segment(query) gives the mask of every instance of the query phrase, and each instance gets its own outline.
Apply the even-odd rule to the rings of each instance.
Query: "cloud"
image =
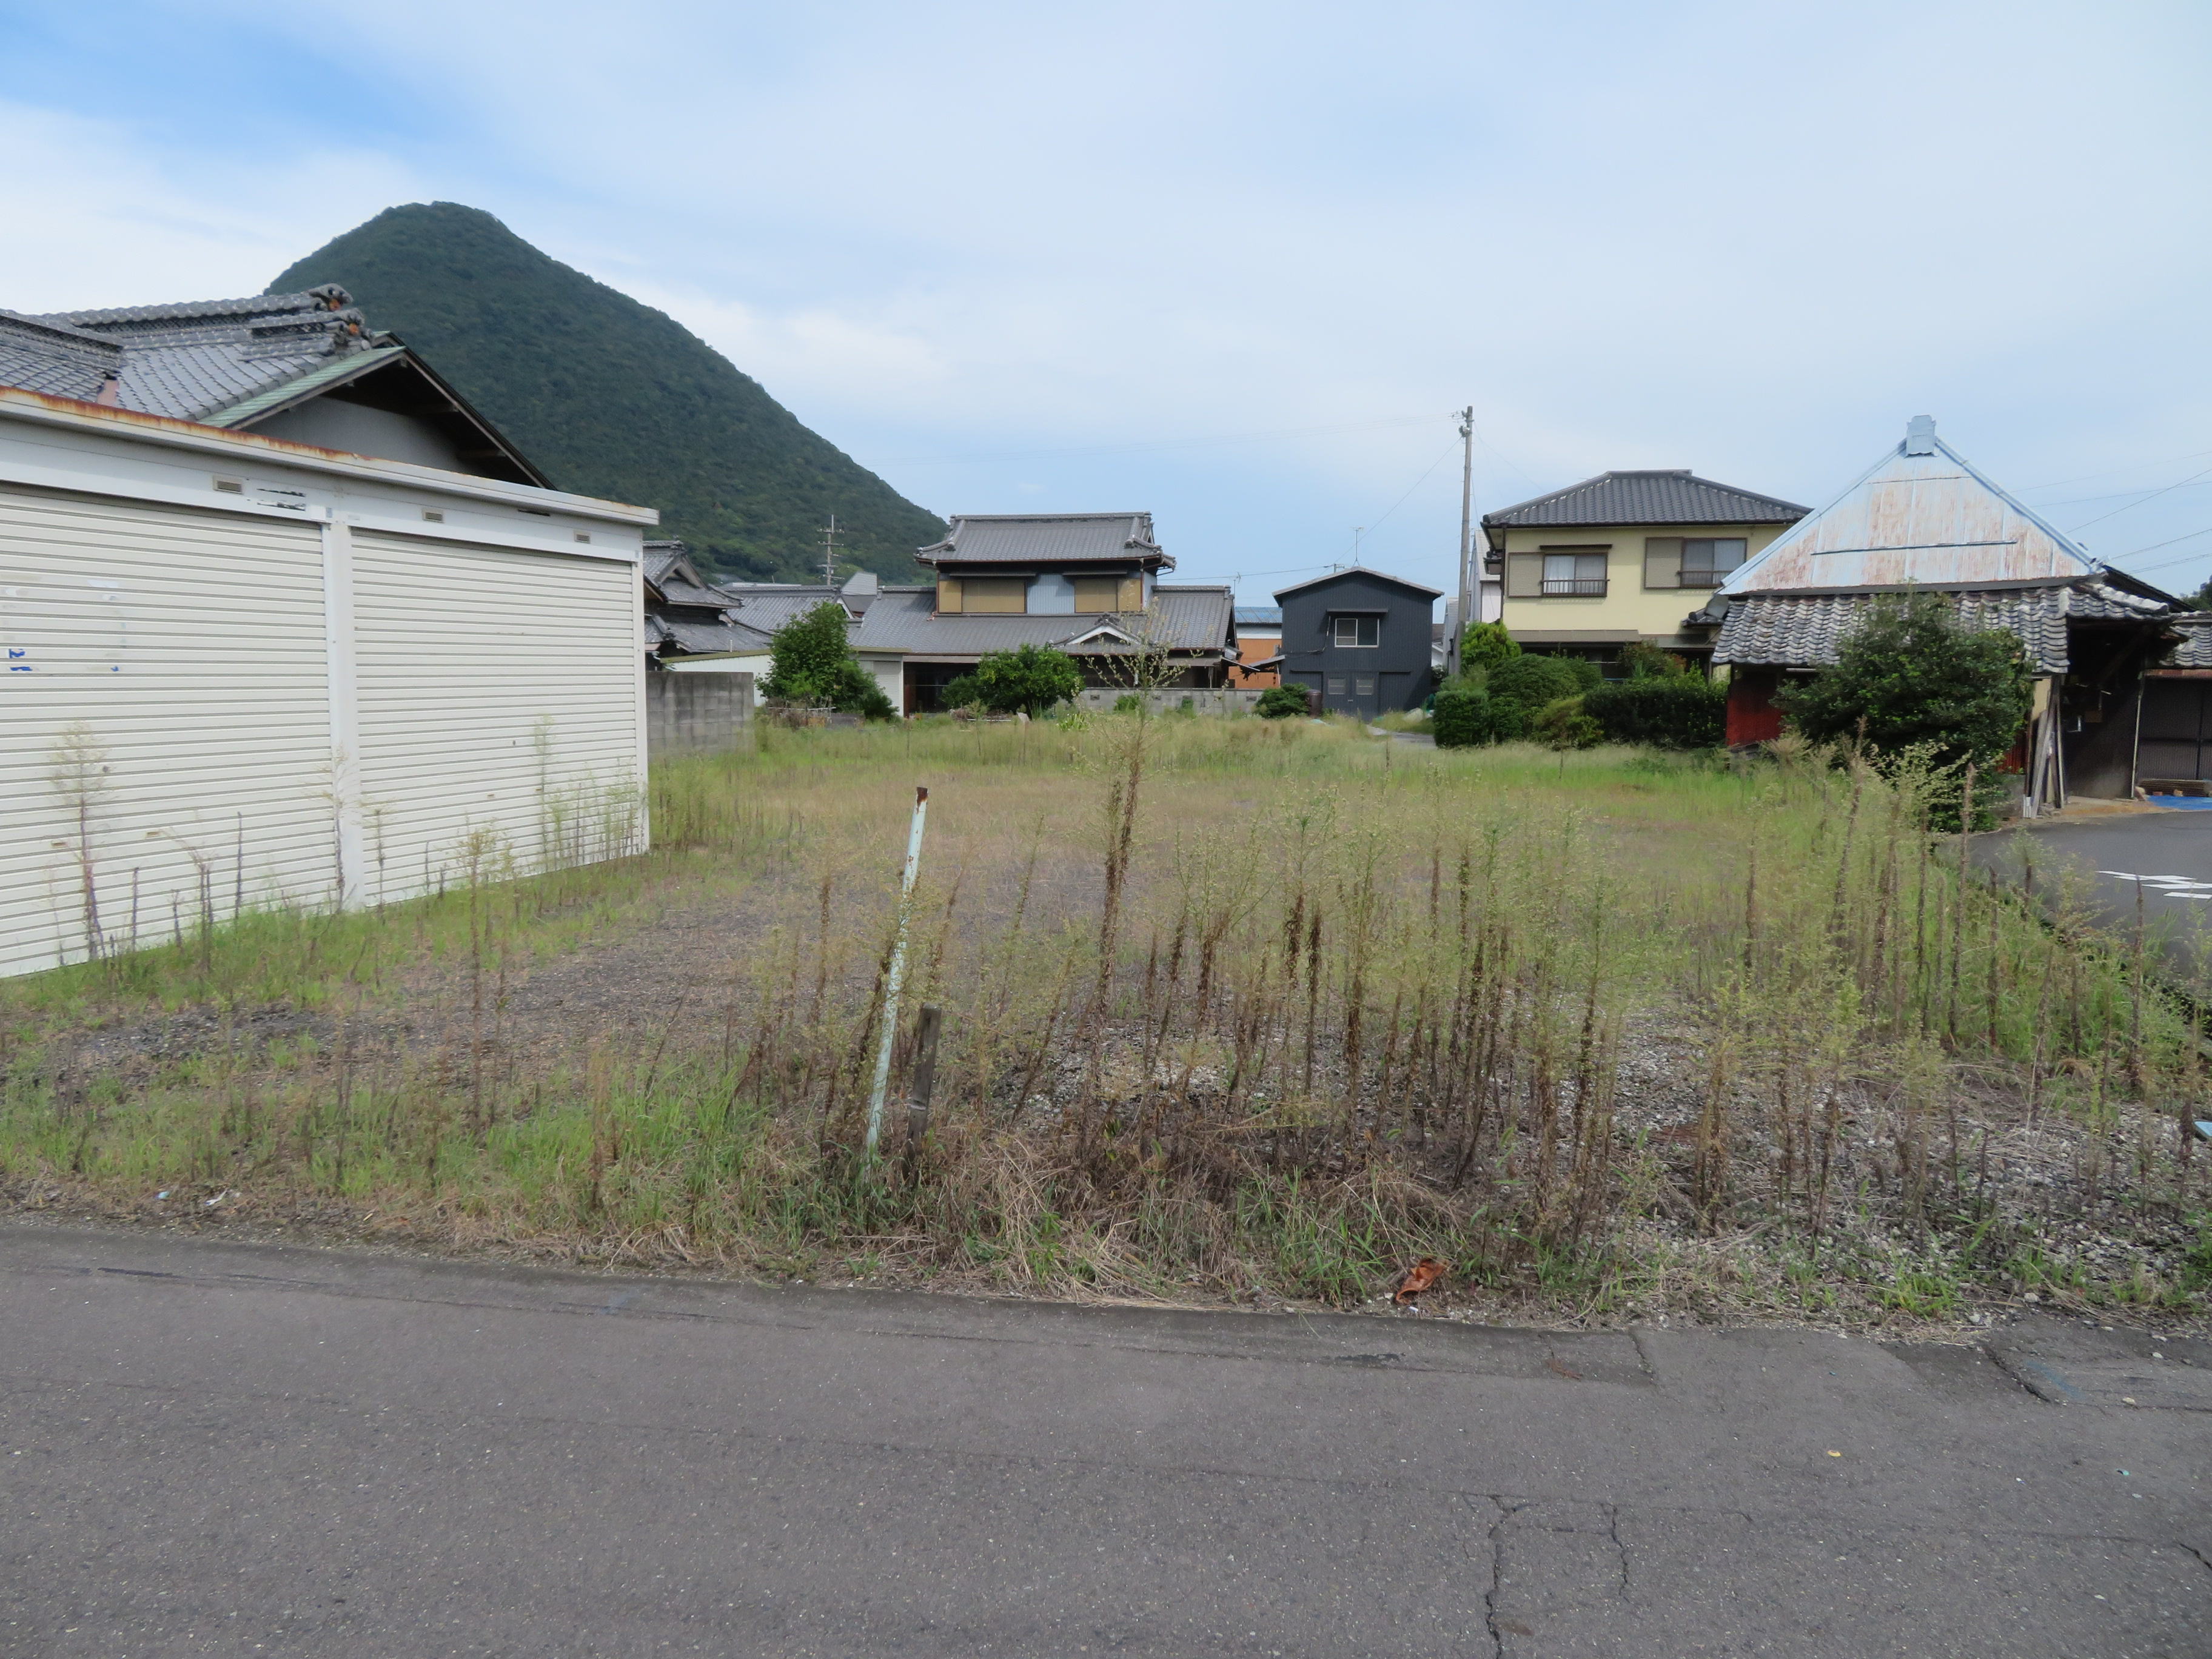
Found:
[[[1362,12],[1300,4],[840,6],[393,4],[343,39],[293,5],[228,0],[191,15],[353,88],[324,116],[300,100],[264,113],[289,137],[228,147],[218,125],[118,125],[59,94],[0,108],[0,137],[26,132],[38,165],[7,185],[40,240],[0,256],[0,304],[180,295],[229,270],[265,274],[388,202],[441,195],[490,208],[538,245],[684,319],[839,444],[933,505],[984,508],[1003,494],[1154,507],[1186,570],[1261,568],[1334,556],[1423,473],[1462,402],[1478,406],[1480,494],[1492,505],[1610,466],[1677,465],[1805,501],[1825,499],[1923,409],[1997,476],[2027,484],[2212,444],[2200,368],[2210,331],[2193,289],[2212,246],[2202,177],[2212,112],[2191,84],[2212,24],[2195,9],[1960,4],[1916,10],[1703,3],[1547,8],[1422,3]],[[1437,582],[1457,540],[1457,480],[1435,475],[1392,514],[1372,552]],[[2185,491],[2097,527],[2114,552],[2192,527]],[[161,72],[125,47],[105,71],[120,108]]]

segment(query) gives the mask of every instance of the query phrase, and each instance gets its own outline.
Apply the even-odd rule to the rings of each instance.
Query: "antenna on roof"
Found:
[[[833,587],[836,586],[835,575],[836,523],[834,514],[830,516],[829,524],[823,533],[823,568],[825,585]]]

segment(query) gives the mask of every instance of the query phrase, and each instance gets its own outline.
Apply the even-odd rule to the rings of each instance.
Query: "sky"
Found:
[[[2196,3],[1397,3],[792,4],[390,0],[364,12],[249,0],[0,2],[0,307],[34,312],[257,293],[289,262],[390,204],[443,198],[487,209],[545,252],[676,316],[907,497],[940,513],[1148,509],[1182,580],[1234,580],[1246,601],[1352,560],[1451,589],[1462,497],[1455,409],[1474,406],[1478,514],[1615,468],[1674,467],[1814,507],[1837,495],[1925,412],[1959,450],[2102,558],[2179,592],[2212,576],[2212,9]]]

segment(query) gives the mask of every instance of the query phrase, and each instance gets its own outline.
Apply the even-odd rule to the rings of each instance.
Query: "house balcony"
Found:
[[[1541,583],[1541,592],[1544,597],[1604,597],[1607,591],[1607,580],[1603,577],[1592,578],[1544,578]]]

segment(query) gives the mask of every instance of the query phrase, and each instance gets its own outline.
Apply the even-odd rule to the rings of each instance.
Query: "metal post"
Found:
[[[887,977],[881,1035],[870,1101],[865,1145],[866,1153],[872,1159],[878,1147],[893,1047],[896,1031],[911,896],[917,874],[923,837],[928,792],[927,787],[917,787],[902,884],[894,946]]]
[[[938,1042],[941,1022],[941,1008],[936,1005],[923,1005],[920,1012],[915,1055],[908,1097],[908,1118],[903,1152],[906,1174],[910,1181],[928,1126]]]
[[[1461,642],[1469,624],[1479,618],[1468,616],[1470,605],[1479,611],[1480,581],[1472,573],[1472,456],[1474,429],[1474,408],[1470,404],[1461,414],[1461,433],[1463,443],[1462,509],[1459,555],[1458,611],[1454,638],[1447,642],[1447,670],[1455,675],[1464,667],[1461,660]]]

